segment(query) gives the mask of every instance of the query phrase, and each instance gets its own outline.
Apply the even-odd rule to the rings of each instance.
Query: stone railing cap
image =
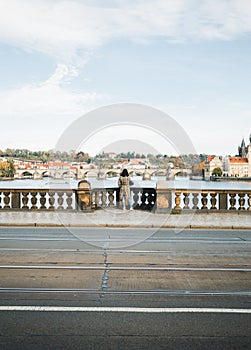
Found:
[[[167,189],[169,188],[168,183],[168,181],[164,180],[159,180],[158,182],[157,180],[156,189]]]

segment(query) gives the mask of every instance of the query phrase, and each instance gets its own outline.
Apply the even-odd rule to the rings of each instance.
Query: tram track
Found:
[[[133,246],[121,247],[110,247],[108,241],[100,238],[101,230],[96,231],[97,236],[91,237],[91,241],[104,242],[103,247],[92,246],[69,235],[53,235],[45,230],[44,234],[32,236],[6,235],[2,236],[2,247],[0,247],[0,291],[2,297],[8,298],[8,292],[12,295],[32,293],[39,293],[52,295],[67,293],[69,298],[74,298],[74,294],[93,295],[100,296],[132,295],[147,296],[155,295],[164,296],[172,295],[181,296],[244,296],[251,298],[251,279],[250,236],[247,232],[237,235],[227,232],[213,233],[203,232],[191,234],[182,237],[170,236],[170,231],[164,232],[148,239]],[[130,240],[131,231],[124,231],[125,236],[117,237],[118,242],[122,243]],[[61,241],[53,244],[52,240]]]
[[[112,295],[165,295],[195,296],[246,296],[251,297],[251,290],[244,291],[242,290],[167,290],[169,289],[163,290],[108,290],[98,289],[76,288],[37,288],[11,287],[0,287],[0,293],[10,293],[15,294],[22,293],[44,293],[48,294],[61,293],[81,294]]]
[[[239,293],[243,292],[247,295],[251,295],[251,267],[228,267],[218,266],[214,267],[170,266],[116,266],[109,263],[105,254],[103,265],[56,265],[0,265],[0,291],[17,291],[22,292],[27,291],[54,292],[59,291],[76,292],[87,292],[91,294],[95,292],[103,293],[105,291],[109,291],[116,294],[117,292],[133,294],[146,292],[147,294],[162,293],[179,293],[186,294],[191,292],[193,295],[199,292],[200,294]]]
[[[109,270],[118,270],[141,271],[207,271],[244,272],[251,272],[251,268],[229,267],[170,267],[156,267],[150,266],[152,267],[140,266],[111,266],[108,262],[108,266],[92,266],[86,265],[88,266],[70,265],[56,265],[58,266],[52,265],[0,265],[0,269],[12,269],[17,270],[15,269],[30,270],[48,270],[46,269],[55,270],[107,270],[109,267]]]

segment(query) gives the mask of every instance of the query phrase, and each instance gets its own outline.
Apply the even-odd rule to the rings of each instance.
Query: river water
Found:
[[[215,190],[219,189],[224,190],[251,190],[251,181],[224,181],[220,182],[214,181],[189,180],[189,178],[185,178],[183,177],[168,181],[169,188],[178,189],[210,189]],[[79,180],[67,178],[61,180],[57,180],[48,178],[45,178],[41,180],[34,180],[30,179],[20,180],[0,181],[0,189],[49,189],[51,188],[56,189],[77,189]],[[109,178],[105,180],[98,180],[93,178],[85,179],[90,182],[92,188],[110,188],[117,187],[118,178]],[[165,180],[165,177],[154,177],[150,180],[144,180],[140,177],[133,177],[132,179],[134,183],[133,187],[137,187],[141,188],[145,187],[156,188],[156,184],[158,180]]]

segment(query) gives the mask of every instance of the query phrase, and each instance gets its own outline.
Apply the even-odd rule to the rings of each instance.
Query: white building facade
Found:
[[[205,163],[205,179],[209,179],[212,175],[215,168],[220,168],[222,171],[222,175],[228,177],[251,177],[251,136],[250,134],[249,144],[246,148],[244,140],[242,140],[241,146],[238,148],[239,152],[238,156],[232,157],[228,156],[224,157],[212,156],[208,157]]]

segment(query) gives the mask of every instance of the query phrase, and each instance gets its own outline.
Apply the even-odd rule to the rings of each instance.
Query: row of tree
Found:
[[[47,150],[49,151],[33,151],[26,149],[12,149],[8,148],[4,151],[0,150],[0,157],[15,158],[29,160],[33,160],[45,162],[50,161],[57,160],[73,162],[76,161],[91,161],[89,154],[81,151],[80,152],[72,151],[68,152],[64,151],[63,152],[59,151]]]
[[[116,162],[134,159],[142,159],[143,164],[146,162],[151,165],[157,166],[160,168],[168,168],[172,163],[175,168],[191,168],[194,175],[201,175],[202,173],[204,163],[208,156],[205,154],[188,154],[176,156],[164,154],[149,154],[145,155],[132,151],[116,154],[113,157],[108,153],[103,152],[91,158],[87,152],[80,151],[78,152],[75,151],[65,152],[51,150],[45,151],[33,151],[26,149],[12,149],[8,148],[4,151],[0,151],[0,157],[5,157],[9,159],[17,158],[27,160],[40,161],[45,162],[57,160],[73,162],[80,162],[80,161],[102,165],[111,165]],[[8,166],[2,166],[1,174],[11,173]],[[0,175],[1,176],[7,176],[5,175]]]

